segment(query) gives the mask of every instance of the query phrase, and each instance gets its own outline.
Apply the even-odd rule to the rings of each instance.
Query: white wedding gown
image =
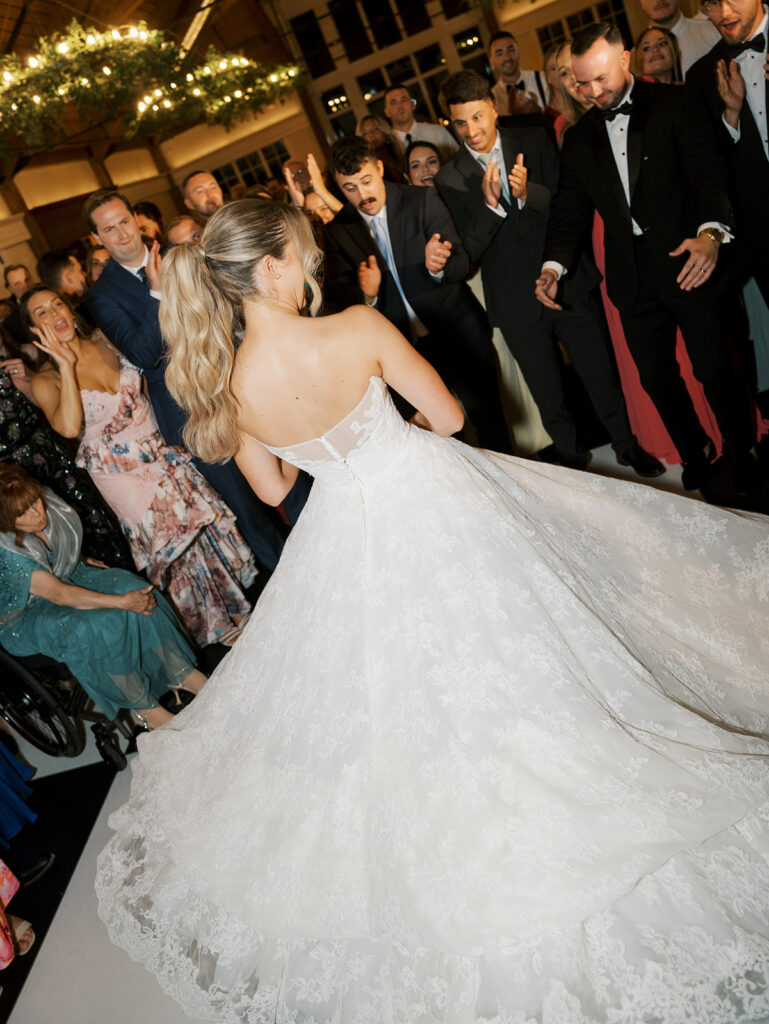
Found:
[[[714,508],[647,487],[482,452],[407,425],[396,412],[382,379],[373,377],[359,405],[324,437],[274,452],[316,476],[310,499],[247,628],[196,701],[168,725],[140,739],[130,801],[110,819],[116,834],[100,857],[97,881],[100,913],[113,940],[149,968],[190,1017],[247,1024],[725,1024],[769,1015],[769,741],[769,538],[769,519]]]

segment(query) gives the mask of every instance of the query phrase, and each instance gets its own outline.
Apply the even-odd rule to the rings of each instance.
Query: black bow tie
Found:
[[[525,91],[526,87],[525,82],[522,80],[512,85],[508,85],[508,94],[514,89],[521,91]]]
[[[632,111],[632,100],[627,100],[616,108],[601,111],[601,116],[605,121],[610,122],[614,120],[618,115],[625,114],[630,115]]]
[[[749,40],[738,45],[729,47],[730,54],[740,54],[746,51],[751,50],[761,54],[766,50],[766,45],[763,33],[760,34]]]

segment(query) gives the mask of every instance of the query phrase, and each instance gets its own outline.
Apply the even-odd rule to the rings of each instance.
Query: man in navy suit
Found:
[[[143,241],[135,214],[127,198],[114,190],[103,190],[90,196],[84,205],[84,216],[95,242],[107,249],[110,259],[88,295],[94,319],[106,336],[146,377],[149,397],[161,432],[167,444],[183,446],[184,414],[168,391],[165,380],[166,357],[158,319],[160,292],[161,256],[157,241],[149,250]],[[256,557],[269,569],[275,568],[283,545],[282,535],[265,507],[257,498],[233,460],[223,465],[207,463],[195,458],[195,465],[237,516],[239,528]],[[302,494],[295,494],[293,505],[286,503],[289,516],[293,518],[299,514],[307,494],[307,482],[301,481]]]

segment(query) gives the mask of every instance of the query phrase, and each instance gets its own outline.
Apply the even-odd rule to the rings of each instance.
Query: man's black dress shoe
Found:
[[[576,450],[572,452],[566,452],[551,444],[537,453],[538,460],[550,464],[561,465],[568,468],[579,470],[586,470],[591,458],[591,453],[581,450]]]
[[[635,443],[616,455],[617,461],[622,466],[630,465],[635,472],[641,477],[652,478],[663,474],[667,470],[661,461],[647,452],[639,444]]]

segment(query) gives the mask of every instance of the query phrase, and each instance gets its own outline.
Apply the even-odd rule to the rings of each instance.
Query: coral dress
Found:
[[[358,406],[322,437],[271,451],[316,477],[306,507],[242,636],[192,705],[165,726],[140,738],[130,801],[110,819],[116,834],[100,856],[95,884],[112,940],[150,968],[190,1017],[239,1024],[742,1024],[769,1013],[769,518],[718,509],[650,487],[481,451],[409,426],[397,413],[382,379],[374,376]]]
[[[200,646],[213,643],[233,627],[232,615],[245,615],[251,608],[241,589],[250,585],[256,574],[253,556],[237,528],[235,516],[192,464],[190,454],[164,443],[149,403],[141,391],[141,377],[136,367],[120,357],[120,387],[117,393],[81,390],[85,424],[77,455],[77,464],[85,468],[109,505],[115,512],[128,539],[137,569],[145,569],[150,580],[169,597],[185,627]]]

